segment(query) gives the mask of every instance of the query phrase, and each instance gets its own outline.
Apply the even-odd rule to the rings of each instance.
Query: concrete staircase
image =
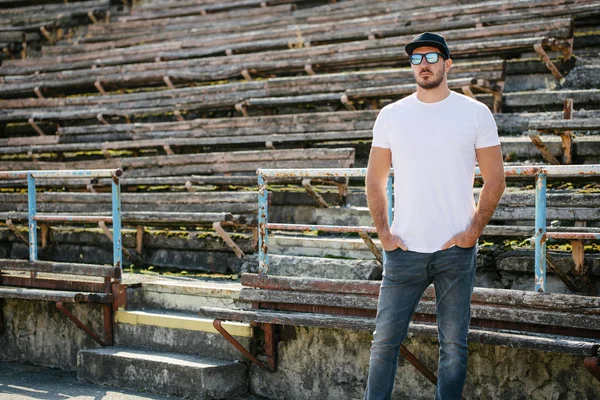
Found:
[[[249,391],[248,366],[239,352],[215,330],[210,319],[197,317],[197,309],[202,306],[234,307],[239,297],[240,283],[197,281],[176,282],[162,281],[145,283],[128,290],[127,308],[115,311],[115,346],[93,350],[82,350],[78,355],[78,378],[96,384],[194,399],[246,399]],[[239,323],[223,323],[223,327],[243,345],[248,349],[252,343],[253,332],[251,325]]]

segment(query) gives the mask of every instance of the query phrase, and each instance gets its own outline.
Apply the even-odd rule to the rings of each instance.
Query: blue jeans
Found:
[[[368,381],[364,400],[387,400],[391,398],[399,357],[400,345],[406,337],[410,320],[426,288],[433,282],[435,288],[438,335],[440,346],[439,353],[438,382],[436,388],[435,400],[460,400],[466,376],[468,355],[467,338],[470,319],[470,301],[474,286],[476,263],[477,246],[465,249],[454,246],[449,249],[430,253],[420,253],[398,249],[390,252],[386,252],[386,261],[379,295],[374,338],[371,349]]]

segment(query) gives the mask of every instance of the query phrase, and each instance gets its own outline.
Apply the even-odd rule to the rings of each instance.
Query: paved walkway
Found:
[[[156,400],[176,399],[177,398],[118,389],[110,387],[100,386],[78,381],[75,372],[73,372],[0,361],[0,400],[64,400],[68,399],[83,400],[145,400],[149,399]],[[265,400],[257,397],[250,396],[244,399],[235,400]]]

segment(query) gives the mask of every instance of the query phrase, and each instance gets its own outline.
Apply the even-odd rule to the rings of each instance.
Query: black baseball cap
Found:
[[[440,50],[442,54],[445,59],[450,59],[450,51],[444,37],[438,34],[427,32],[425,32],[415,37],[410,43],[405,46],[406,53],[410,56],[416,48],[424,46],[429,46],[434,47]]]

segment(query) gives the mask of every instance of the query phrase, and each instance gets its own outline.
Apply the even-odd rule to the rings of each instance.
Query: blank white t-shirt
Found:
[[[467,229],[470,224],[476,209],[473,193],[474,173],[476,162],[475,149],[500,145],[495,121],[487,106],[467,96],[452,92],[444,100],[434,103],[424,103],[417,98],[416,93],[388,105],[382,109],[374,125],[372,146],[391,149],[394,172],[394,216],[391,231],[402,239],[411,251],[426,253],[438,251],[452,236]]]

